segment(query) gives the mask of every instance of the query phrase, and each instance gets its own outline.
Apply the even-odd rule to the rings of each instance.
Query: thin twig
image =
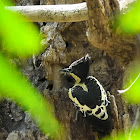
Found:
[[[140,72],[132,84],[127,88],[123,90],[117,90],[119,94],[119,95],[128,91],[135,83],[140,76]]]

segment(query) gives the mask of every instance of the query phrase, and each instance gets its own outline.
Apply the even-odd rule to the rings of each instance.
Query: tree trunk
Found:
[[[120,36],[120,32],[117,30],[113,30],[112,26],[113,24],[114,15],[119,12],[119,3],[115,0],[103,0],[102,2],[98,0],[87,0],[88,12],[88,21],[68,23],[39,23],[39,27],[41,31],[43,38],[42,43],[46,48],[46,50],[36,57],[34,63],[32,63],[32,59],[29,59],[27,64],[23,68],[23,73],[29,76],[29,78],[32,82],[43,94],[51,103],[54,107],[54,112],[58,119],[63,125],[66,133],[65,138],[60,138],[60,140],[87,140],[100,139],[104,135],[95,133],[90,127],[90,126],[85,120],[82,114],[78,113],[78,119],[76,122],[75,119],[76,112],[72,103],[68,97],[68,89],[71,85],[71,79],[65,79],[59,72],[60,69],[69,65],[75,60],[76,60],[88,53],[91,58],[90,70],[89,74],[97,78],[102,84],[106,91],[109,91],[111,95],[109,95],[110,100],[112,105],[112,110],[114,126],[114,129],[112,130],[111,137],[115,136],[119,130],[128,131],[133,121],[135,110],[123,100],[122,96],[117,96],[117,90],[122,88],[122,86],[125,69],[129,63],[133,60],[136,53],[136,39],[129,35],[124,35]],[[36,126],[32,121],[28,115],[29,114],[15,109],[16,107],[12,103],[6,102],[1,103],[1,108],[5,108],[5,110],[0,112],[0,114],[5,115],[6,110],[11,110],[10,114],[14,109],[21,115],[22,113],[22,118],[16,121],[17,115],[14,119],[14,123],[12,123],[12,120],[8,122],[7,118],[0,116],[2,121],[1,134],[5,133],[4,137],[7,137],[7,140],[17,140],[12,138],[15,136],[18,140],[27,138],[30,140],[34,139],[41,140],[47,140],[47,137],[40,133],[40,132]],[[71,0],[40,0],[40,4],[59,4],[74,3],[83,2],[83,0],[77,0],[79,1]],[[35,4],[34,1],[30,1],[22,0],[19,5]],[[28,123],[28,127],[24,132],[23,126],[27,125]],[[11,129],[7,129],[8,124],[12,125]],[[21,127],[18,127],[20,123]]]

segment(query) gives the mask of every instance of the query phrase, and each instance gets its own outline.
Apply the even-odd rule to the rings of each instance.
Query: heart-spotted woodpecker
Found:
[[[88,76],[89,68],[89,64],[90,58],[88,54],[87,55],[78,60],[75,61],[67,68],[62,69],[61,72],[65,73],[66,75],[70,75],[74,80],[75,82],[72,88],[70,88],[68,93],[69,97],[78,111],[80,111],[83,115],[92,125],[94,131],[105,133],[109,133],[112,129],[112,120],[110,115],[111,113],[110,107],[110,103],[108,100],[107,95],[105,90],[101,84],[96,78],[92,76]]]

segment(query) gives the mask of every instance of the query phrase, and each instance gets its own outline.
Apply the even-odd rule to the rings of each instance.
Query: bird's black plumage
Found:
[[[83,90],[83,88],[82,87],[77,85],[78,86],[72,87],[72,91],[74,92],[72,92],[73,98],[76,97],[80,103],[80,104],[84,105],[85,103],[89,108],[93,109],[97,106],[95,105],[101,105],[102,101],[101,100],[101,91],[94,78],[95,77],[88,76],[90,77],[87,77],[84,84],[85,84],[88,90],[88,92]]]
[[[70,75],[75,79],[75,83],[73,87],[69,89],[69,93],[68,91],[69,97],[73,103],[79,111],[83,113],[83,116],[87,118],[93,125],[94,130],[107,133],[111,131],[112,127],[112,121],[110,117],[110,104],[107,98],[107,95],[103,87],[100,83],[96,78],[92,76],[88,76],[89,68],[89,59],[90,59],[88,55],[87,55],[74,62],[67,68],[60,70]]]

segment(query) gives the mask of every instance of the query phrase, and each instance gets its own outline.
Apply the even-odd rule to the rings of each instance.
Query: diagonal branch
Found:
[[[88,19],[87,11],[87,7],[85,2],[76,4],[56,5],[47,5],[29,6],[10,6],[5,7],[6,9],[11,11],[18,12],[24,16],[30,19],[31,22],[73,22],[84,21]]]

